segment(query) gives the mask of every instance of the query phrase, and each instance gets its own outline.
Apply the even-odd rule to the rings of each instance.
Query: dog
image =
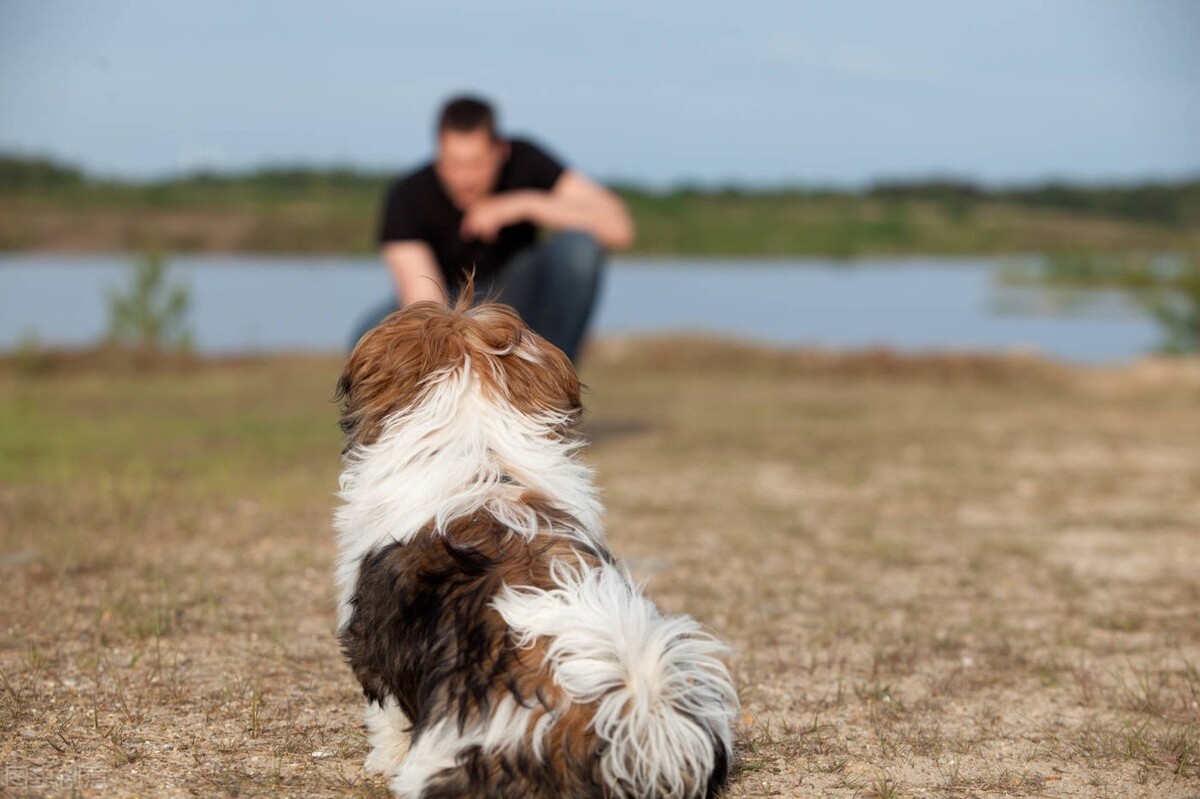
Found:
[[[724,659],[727,649],[690,617],[663,615],[641,592],[607,549],[591,471],[580,459],[580,384],[568,357],[528,328],[513,309],[491,302],[473,306],[468,293],[454,308],[421,301],[393,314],[357,342],[338,384],[344,444],[339,506],[338,637],[345,656],[363,689],[370,746],[366,771],[386,775],[394,795],[416,799],[463,797],[710,797],[720,792],[733,760],[731,725],[739,702]]]

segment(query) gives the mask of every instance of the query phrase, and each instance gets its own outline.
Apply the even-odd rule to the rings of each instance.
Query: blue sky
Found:
[[[506,130],[534,135],[574,165],[603,178],[627,178],[660,185],[679,181],[859,184],[881,178],[953,174],[1001,184],[1057,177],[1087,181],[1200,176],[1200,2],[1078,0],[978,2],[674,3],[626,2],[383,3],[379,2],[196,3],[0,0],[0,149],[54,155],[107,175],[150,177],[204,166],[226,169],[294,162],[400,168],[429,156],[433,110],[449,92],[471,88],[497,99]]]

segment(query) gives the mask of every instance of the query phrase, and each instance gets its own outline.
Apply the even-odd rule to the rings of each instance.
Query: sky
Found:
[[[496,2],[135,2],[128,0],[0,0],[0,151],[53,156],[105,176],[146,179],[202,168],[230,170],[294,163],[402,170],[431,155],[433,118],[440,101],[460,90],[479,92],[497,102],[505,132],[533,137],[573,166],[598,177],[661,185],[699,183],[863,185],[872,181],[943,175],[1003,185],[1059,178],[1084,182],[1200,177],[1200,3],[1189,0],[1008,0],[997,2],[859,0],[855,2]]]

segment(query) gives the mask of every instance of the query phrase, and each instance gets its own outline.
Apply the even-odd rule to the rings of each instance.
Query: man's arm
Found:
[[[607,249],[614,251],[624,250],[632,246],[635,234],[634,226],[623,201],[608,189],[575,170],[567,170],[562,174],[551,192],[535,192],[530,201],[530,218],[536,223],[555,229],[580,229],[589,232]]]
[[[500,228],[522,221],[528,221],[554,229],[579,229],[591,234],[608,250],[624,250],[632,245],[635,233],[633,223],[623,202],[614,193],[575,170],[567,170],[560,176],[552,191],[520,190],[489,197],[468,209],[462,224],[463,236],[480,238],[486,241],[494,240]]]
[[[409,240],[387,243],[382,247],[381,255],[393,279],[399,307],[403,307],[417,301],[430,300],[443,304],[448,304],[448,295],[444,281],[430,246],[424,241]]]

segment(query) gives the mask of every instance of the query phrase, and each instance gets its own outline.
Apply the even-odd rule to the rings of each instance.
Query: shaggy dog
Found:
[[[662,615],[640,592],[606,548],[591,472],[579,459],[580,384],[566,355],[532,332],[509,307],[486,303],[471,309],[469,298],[453,309],[420,302],[394,314],[358,341],[339,383],[345,444],[339,508],[339,640],[365,695],[371,746],[366,768],[389,777],[391,790],[401,797],[704,797],[719,792],[731,761],[731,722],[738,701],[718,643],[688,617]]]

